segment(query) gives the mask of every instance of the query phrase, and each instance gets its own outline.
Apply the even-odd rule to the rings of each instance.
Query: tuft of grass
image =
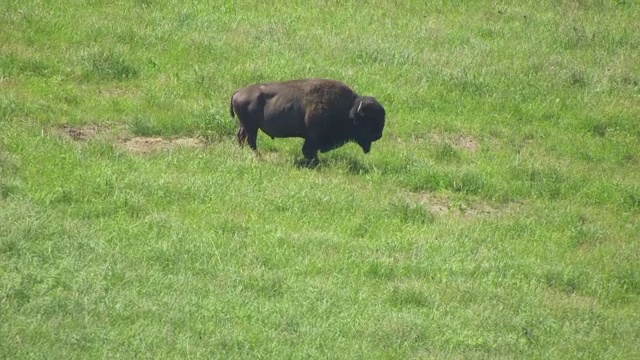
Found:
[[[133,120],[129,125],[129,129],[132,134],[140,136],[150,136],[159,135],[163,132],[155,125],[151,119],[147,119],[139,117]]]
[[[86,61],[86,68],[83,73],[83,78],[87,80],[100,81],[124,81],[136,79],[140,76],[140,72],[137,67],[123,56],[115,53],[105,52],[99,52],[90,55]]]

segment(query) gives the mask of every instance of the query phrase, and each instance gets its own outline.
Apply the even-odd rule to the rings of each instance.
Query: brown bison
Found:
[[[385,122],[385,109],[375,98],[358,95],[343,83],[334,80],[314,79],[297,80],[250,85],[235,92],[231,98],[230,111],[232,117],[237,114],[240,124],[237,136],[238,142],[242,146],[246,140],[253,150],[257,150],[256,140],[259,128],[272,138],[300,137],[305,139],[302,149],[303,155],[308,160],[317,161],[317,150],[323,153],[341,146],[350,141],[356,142],[366,154],[370,151],[371,143],[381,138]]]

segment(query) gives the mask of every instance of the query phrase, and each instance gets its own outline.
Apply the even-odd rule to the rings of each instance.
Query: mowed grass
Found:
[[[480,1],[457,3],[299,1],[187,2],[3,1],[0,14],[0,358],[562,358],[637,358],[640,350],[640,9],[635,2],[574,1],[508,4]],[[366,156],[353,144],[320,156],[321,165],[314,169],[299,167],[301,140],[258,137],[259,157],[235,144],[236,121],[227,114],[231,93],[249,83],[322,76],[342,80],[363,95],[376,96],[388,113],[384,136]],[[150,152],[132,151],[127,145],[132,138],[198,139],[201,146],[167,146]]]

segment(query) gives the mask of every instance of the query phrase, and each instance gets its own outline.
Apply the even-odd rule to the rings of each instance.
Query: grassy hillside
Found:
[[[436,2],[248,1],[25,1],[3,0],[0,13],[0,358],[487,358],[634,358],[640,351],[640,39],[640,6],[632,1],[564,1],[508,5],[477,1],[448,4]],[[235,143],[236,120],[228,116],[230,94],[246,84],[306,77],[333,77],[382,102],[388,113],[384,136],[366,156],[354,143],[320,156],[321,165],[316,169],[299,168],[302,140],[258,137],[259,157]]]

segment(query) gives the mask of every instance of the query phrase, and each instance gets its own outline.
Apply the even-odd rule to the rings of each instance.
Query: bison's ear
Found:
[[[363,116],[362,107],[363,100],[356,100],[350,111],[349,116],[354,122],[356,122],[358,118]]]

